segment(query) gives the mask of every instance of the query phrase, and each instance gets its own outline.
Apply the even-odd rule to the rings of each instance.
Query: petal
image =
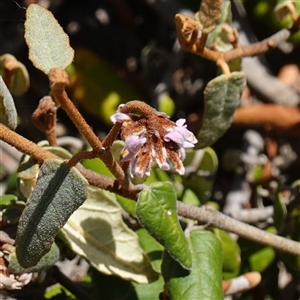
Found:
[[[169,170],[170,168],[170,167],[166,160],[167,156],[167,152],[165,148],[162,144],[161,147],[158,147],[152,148],[152,155],[155,159],[160,169],[165,170]]]
[[[170,166],[167,162],[163,162],[160,167],[160,169],[167,171],[170,170]]]
[[[147,175],[149,175],[150,174],[152,159],[151,151],[147,151],[149,152],[143,153],[143,155],[138,155],[139,153],[136,155],[137,159],[135,168],[132,171],[132,173],[141,178],[146,174]]]
[[[130,135],[125,141],[125,148],[129,150],[128,151],[133,153],[137,153],[140,149],[145,143],[147,140],[146,138],[142,138],[136,135]]]
[[[171,141],[170,140],[175,142],[181,144],[183,143],[184,139],[182,135],[182,134],[177,131],[173,130],[175,131],[169,132],[169,133],[165,135],[164,140],[167,142]]]
[[[185,124],[186,120],[184,118],[180,118],[182,119],[178,119],[176,122],[176,125],[180,127],[181,127]]]
[[[131,119],[128,115],[123,113],[117,112],[117,113],[111,116],[110,118],[111,120],[114,124],[118,122],[119,123],[123,123],[125,121],[131,120]]]
[[[194,143],[192,143],[188,141],[184,141],[183,143],[183,147],[186,148],[193,148],[195,146]]]
[[[135,158],[136,153],[131,152],[127,151],[127,154],[124,156],[123,157],[121,160],[121,162],[123,162],[131,160]]]

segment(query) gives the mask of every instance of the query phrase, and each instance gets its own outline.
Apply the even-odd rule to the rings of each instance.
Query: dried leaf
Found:
[[[196,13],[195,18],[195,20],[199,22],[202,26],[202,32],[206,34],[208,34],[213,31],[218,23],[219,19],[221,18],[222,6],[222,0],[203,0],[201,1],[200,10]]]

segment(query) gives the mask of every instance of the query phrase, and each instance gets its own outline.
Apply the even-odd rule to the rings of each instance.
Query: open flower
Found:
[[[185,157],[185,149],[194,147],[197,141],[193,133],[186,128],[185,119],[180,119],[175,123],[165,114],[157,111],[145,103],[138,101],[133,101],[120,105],[116,113],[111,117],[112,123],[122,123],[121,132],[121,137],[125,142],[125,146],[121,154],[121,162],[129,161],[129,168],[131,176],[136,175],[142,178],[145,174],[149,176],[150,174],[152,162],[156,162],[159,167],[163,170],[169,170],[171,163],[179,174],[183,175],[185,170],[182,162]]]

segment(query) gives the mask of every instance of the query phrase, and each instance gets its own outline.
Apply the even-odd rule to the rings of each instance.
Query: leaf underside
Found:
[[[76,211],[72,215],[61,231],[63,237],[67,242],[73,251],[84,257],[99,271],[108,275],[115,275],[127,280],[131,280],[140,283],[148,283],[154,281],[158,278],[158,275],[153,269],[150,261],[139,245],[138,238],[135,232],[128,228],[123,221],[122,216],[122,210],[116,199],[115,195],[107,191],[91,186],[88,187],[89,194],[88,198],[82,206]]]
[[[219,139],[227,130],[230,126],[236,109],[239,103],[240,98],[246,83],[244,74],[241,72],[232,72],[229,80],[226,75],[221,75],[215,78],[208,83],[205,89],[204,94],[205,109],[201,128],[198,134],[198,141],[197,148],[203,148],[211,145]]]
[[[26,10],[25,33],[25,39],[29,48],[29,59],[31,60],[35,67],[47,74],[53,68],[59,68],[64,69],[73,61],[74,55],[74,51],[69,44],[69,38],[50,11],[39,5],[35,4],[30,4]]]

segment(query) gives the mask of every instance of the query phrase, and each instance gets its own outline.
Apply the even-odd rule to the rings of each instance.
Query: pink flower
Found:
[[[135,175],[142,178],[145,174],[149,176],[150,174],[152,162],[156,162],[159,167],[163,170],[169,170],[171,163],[179,174],[183,175],[185,170],[182,162],[185,157],[185,148],[192,148],[197,142],[195,136],[186,128],[185,119],[179,119],[175,124],[166,114],[158,112],[143,102],[135,101],[131,101],[124,105],[119,106],[116,114],[110,117],[113,123],[117,122],[122,123],[121,133],[121,137],[125,142],[125,146],[121,154],[121,162],[129,161],[129,169],[131,176]]]

